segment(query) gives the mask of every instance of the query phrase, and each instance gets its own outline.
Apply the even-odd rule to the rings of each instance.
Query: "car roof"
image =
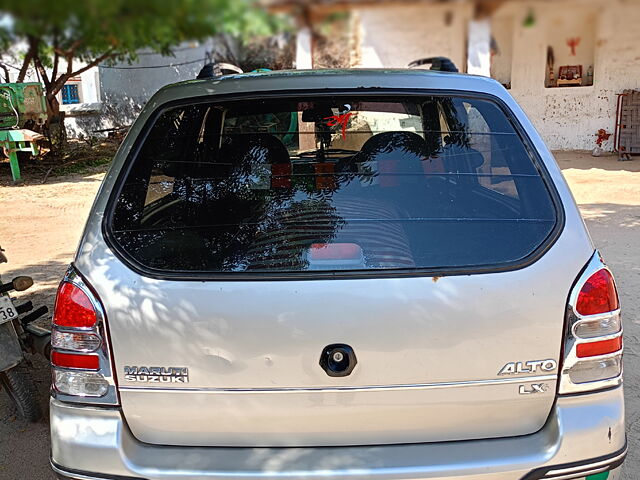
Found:
[[[466,74],[419,69],[323,69],[321,70],[287,70],[226,75],[184,81],[164,87],[152,98],[151,103],[162,103],[183,98],[214,95],[243,94],[254,92],[291,92],[307,90],[352,90],[369,91],[373,89],[414,90],[446,90],[475,92],[503,96],[508,92],[496,81],[487,77]]]

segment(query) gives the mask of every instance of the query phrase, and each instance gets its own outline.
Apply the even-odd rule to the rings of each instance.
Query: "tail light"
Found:
[[[567,308],[565,344],[559,391],[560,394],[582,393],[620,385],[622,381],[622,373],[623,333],[618,296],[613,276],[597,253],[592,258],[571,292]]]
[[[352,243],[314,243],[311,246],[309,257],[313,260],[349,260],[360,259],[363,255],[361,247],[359,245]]]
[[[86,283],[74,269],[70,267],[58,289],[54,310],[51,340],[51,361],[53,369],[52,388],[52,395],[62,401],[118,405],[115,379],[113,372],[104,311],[99,300]]]
[[[330,270],[338,268],[341,269],[362,269],[366,267],[364,255],[362,249],[359,245],[352,243],[314,243],[309,250],[307,256],[310,270]]]

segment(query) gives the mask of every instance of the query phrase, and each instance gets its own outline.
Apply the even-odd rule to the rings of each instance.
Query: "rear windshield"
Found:
[[[501,266],[522,260],[542,245],[556,225],[556,212],[549,193],[528,150],[503,109],[490,100],[449,96],[343,96],[264,99],[204,103],[168,108],[157,115],[118,190],[108,228],[117,249],[140,266],[161,272],[214,273],[237,272],[263,273],[360,271],[465,268]]]

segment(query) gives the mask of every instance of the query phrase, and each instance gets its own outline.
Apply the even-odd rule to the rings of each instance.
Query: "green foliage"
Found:
[[[0,13],[6,14],[0,23],[0,42],[10,39],[14,41],[31,38],[39,41],[39,52],[43,65],[51,67],[55,50],[64,58],[66,53],[73,53],[72,58],[88,63],[107,53],[112,53],[111,60],[135,60],[137,50],[145,48],[168,55],[172,47],[189,40],[200,40],[222,32],[246,38],[255,35],[268,34],[278,27],[276,21],[256,6],[253,0],[182,0],[178,1],[128,0],[0,0]]]

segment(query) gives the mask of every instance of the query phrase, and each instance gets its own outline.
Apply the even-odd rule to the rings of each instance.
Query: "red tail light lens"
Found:
[[[616,352],[622,349],[622,337],[618,337],[612,339],[578,344],[576,350],[577,357],[582,358],[603,355]]]
[[[81,369],[98,370],[100,366],[99,363],[99,357],[96,355],[73,354],[54,351],[51,354],[51,362],[53,366],[58,367]]]
[[[605,269],[601,269],[590,276],[583,286],[578,295],[575,310],[581,315],[591,315],[605,313],[619,309],[619,303],[614,280],[610,272]]]
[[[59,326],[72,327],[92,327],[96,324],[97,318],[96,313],[90,300],[86,294],[79,288],[71,283],[63,282],[59,287],[56,299],[53,318],[53,323]]]

